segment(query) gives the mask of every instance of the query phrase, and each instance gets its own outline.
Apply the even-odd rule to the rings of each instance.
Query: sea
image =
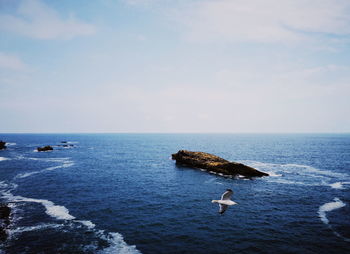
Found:
[[[0,134],[0,139],[8,142],[7,150],[0,150],[0,203],[7,203],[11,208],[10,222],[6,229],[8,238],[0,243],[0,253],[210,253],[350,253],[350,134]],[[179,166],[171,159],[171,155],[182,149],[212,153],[230,161],[241,162],[271,175],[267,177],[251,179],[225,177],[196,169]],[[214,199],[219,199],[226,189],[233,189],[232,200],[239,204],[230,207],[221,215],[217,204],[210,202]],[[53,151],[37,152],[36,148],[51,144]]]

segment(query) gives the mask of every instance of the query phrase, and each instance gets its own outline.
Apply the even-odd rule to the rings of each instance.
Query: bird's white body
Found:
[[[212,203],[218,203],[219,205],[219,213],[222,214],[227,210],[228,206],[234,205],[238,204],[237,203],[231,200],[231,195],[232,197],[233,191],[231,189],[227,189],[225,193],[222,195],[221,200],[212,200]]]
[[[212,200],[212,203],[216,203],[224,205],[230,205],[228,206],[234,205],[238,204],[237,203],[231,200]]]

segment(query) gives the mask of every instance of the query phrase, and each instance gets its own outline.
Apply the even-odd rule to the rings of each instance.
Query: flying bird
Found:
[[[237,204],[237,203],[231,200],[231,195],[232,197],[233,191],[230,189],[228,189],[222,194],[221,199],[222,200],[212,200],[212,203],[218,203],[219,205],[219,213],[222,214],[227,210],[228,206],[234,205]]]

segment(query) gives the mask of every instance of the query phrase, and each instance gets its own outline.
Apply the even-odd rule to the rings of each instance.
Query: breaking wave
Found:
[[[98,252],[99,253],[113,254],[118,253],[122,254],[141,253],[140,251],[136,249],[136,246],[131,246],[125,243],[125,242],[122,235],[118,233],[113,232],[111,233],[110,233],[106,236],[100,236],[109,242],[110,244],[110,246]]]
[[[10,235],[10,237],[14,235],[20,234],[24,232],[36,231],[49,228],[59,228],[63,226],[62,224],[40,224],[38,225],[33,226],[19,227],[13,228],[8,230]]]
[[[350,185],[350,182],[336,182],[328,185],[330,186],[330,187],[334,189],[343,189],[346,187],[343,185]]]
[[[44,206],[46,214],[58,220],[71,221],[74,223],[80,224],[91,230],[93,230],[96,226],[94,223],[88,220],[77,220],[74,216],[70,214],[68,209],[64,206],[56,205],[52,201],[41,199],[28,198],[20,196],[15,196],[8,192],[7,193],[3,193],[3,197],[12,203],[26,202],[31,203],[38,203]],[[108,242],[110,245],[97,253],[140,253],[136,248],[136,246],[128,245],[124,240],[122,235],[118,233],[114,232],[106,232],[103,230],[94,230],[94,232],[99,238]],[[10,236],[21,233],[31,231],[35,231],[50,228],[59,228],[65,226],[62,224],[39,224],[39,225],[23,227],[18,227],[14,229],[9,229]]]
[[[41,204],[45,209],[45,213],[56,220],[62,222],[62,224],[50,223],[43,223],[35,225],[23,226],[17,226],[16,220],[12,219],[11,226],[6,230],[9,236],[8,241],[15,240],[21,234],[25,232],[37,231],[49,229],[56,229],[65,234],[71,231],[62,228],[64,227],[71,226],[70,230],[74,230],[82,226],[91,231],[97,238],[107,242],[108,246],[100,250],[93,241],[91,247],[95,253],[123,253],[127,254],[132,253],[140,253],[136,248],[136,246],[128,245],[124,240],[122,235],[116,232],[108,232],[96,229],[96,225],[92,221],[86,220],[79,220],[69,212],[68,208],[64,206],[55,204],[55,203],[49,200],[43,199],[30,198],[12,194],[12,191],[18,187],[17,183],[5,181],[0,181],[0,198],[5,200],[11,207],[14,212],[19,203],[24,203],[28,204],[33,203]],[[61,168],[65,168],[74,165],[74,162],[66,158],[28,158],[21,156],[15,159],[24,159],[48,162],[56,163],[60,163],[63,165],[54,166],[35,171],[19,174],[13,178],[14,181],[19,178],[25,178],[37,174]]]
[[[273,177],[262,178],[269,182],[273,182],[283,184],[292,184],[310,186],[329,186],[335,189],[343,189],[345,184],[350,184],[350,176],[345,173],[341,173],[323,169],[320,169],[305,165],[293,164],[282,164],[266,163],[255,161],[244,161],[244,163],[252,167],[267,173]],[[297,182],[295,176],[299,176]]]
[[[0,157],[0,161],[10,160],[10,158],[2,157]]]
[[[65,168],[70,167],[74,165],[74,162],[70,161],[69,158],[27,158],[23,157],[20,159],[25,159],[38,161],[53,162],[62,163],[62,165],[54,166],[45,168],[41,170],[34,171],[23,173],[21,173],[15,176],[15,178],[24,178],[37,174],[42,173],[46,171],[50,171],[55,170],[61,168]]]
[[[332,202],[326,203],[324,204],[319,207],[318,214],[322,222],[328,226],[333,232],[337,237],[341,238],[345,241],[346,241],[350,242],[350,239],[343,236],[339,233],[333,229],[333,227],[329,224],[329,220],[327,217],[327,212],[330,212],[334,210],[339,209],[347,205],[338,198],[334,198],[334,201]]]
[[[66,207],[62,206],[55,205],[52,201],[41,199],[28,198],[20,196],[15,196],[10,193],[4,193],[3,197],[4,197],[11,202],[16,202],[14,203],[23,202],[39,203],[41,204],[45,207],[46,211],[45,212],[52,217],[53,217],[60,220],[70,220],[75,219],[75,217],[69,214],[69,210]]]
[[[25,173],[18,174],[15,178],[25,178],[30,176],[36,174],[42,173],[46,171],[51,171],[60,168],[66,168],[74,165],[74,163],[70,161],[67,161],[62,164],[64,165],[55,166],[46,168],[38,171],[34,171]]]

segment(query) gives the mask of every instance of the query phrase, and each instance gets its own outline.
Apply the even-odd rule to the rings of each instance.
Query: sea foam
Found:
[[[67,220],[84,225],[89,229],[94,229],[96,225],[90,221],[86,220],[75,220],[75,217],[70,214],[68,209],[63,206],[55,205],[52,201],[41,199],[28,198],[20,196],[14,196],[10,193],[6,193],[4,197],[13,202],[27,202],[38,203],[42,204],[45,208],[48,215],[55,218],[59,220]],[[110,253],[133,254],[140,253],[134,245],[128,245],[124,240],[122,235],[118,233],[114,232],[107,232],[107,233],[103,230],[94,230],[95,234],[100,238],[107,241],[110,245],[97,253]],[[20,233],[31,231],[35,231],[50,228],[58,228],[64,226],[64,224],[41,224],[33,226],[21,227],[14,229],[9,231],[10,237]]]
[[[136,249],[136,246],[132,245],[128,245],[124,240],[122,235],[118,233],[112,232],[110,233],[106,236],[103,235],[103,231],[100,231],[101,237],[102,239],[107,240],[110,244],[110,246],[98,252],[98,253],[115,254],[113,253],[126,254],[131,254],[142,253]]]
[[[87,228],[91,229],[95,228],[96,225],[90,221],[86,220],[76,220],[76,222],[77,222],[87,227]]]
[[[13,235],[19,234],[25,232],[35,231],[50,228],[58,228],[64,226],[61,224],[38,224],[40,225],[30,226],[23,227],[19,227],[12,229],[10,229],[9,232],[10,236]]]
[[[107,241],[110,245],[97,253],[122,253],[126,254],[135,253],[140,253],[135,246],[128,245],[124,240],[121,234],[114,232],[106,232],[102,230],[95,230],[96,225],[92,222],[88,220],[77,220],[74,216],[70,214],[68,209],[65,206],[57,205],[52,201],[44,199],[29,198],[21,196],[14,196],[10,191],[17,187],[17,184],[4,181],[0,181],[0,186],[2,197],[6,199],[11,203],[8,204],[14,205],[18,202],[38,203],[44,206],[46,214],[58,220],[63,220],[70,221],[72,225],[81,224],[94,232],[96,236]],[[61,165],[54,166],[35,171],[19,174],[13,179],[29,177],[36,174],[54,170],[61,168],[65,168],[74,165],[74,162],[70,161],[69,158],[28,158],[21,156],[16,159],[25,159],[50,162],[60,163]],[[66,224],[38,224],[36,225],[13,228],[9,230],[9,237],[11,238],[24,232],[37,231],[50,228],[57,228],[62,227]],[[0,161],[6,160],[8,158],[0,157]]]
[[[347,205],[338,198],[334,198],[334,202],[332,202],[326,203],[319,207],[318,214],[322,222],[328,226],[333,232],[336,236],[344,240],[345,241],[350,242],[350,239],[345,237],[335,230],[333,228],[329,223],[329,221],[326,215],[326,213],[334,210],[339,209]]]
[[[350,182],[336,182],[328,185],[330,186],[330,187],[334,189],[343,189],[345,188],[344,185],[350,185]]]
[[[318,213],[321,220],[323,222],[326,224],[329,224],[329,221],[326,215],[326,213],[340,208],[344,207],[346,204],[342,202],[339,198],[334,198],[334,202],[332,202],[326,203],[319,207]]]
[[[255,161],[243,161],[241,162],[253,167],[268,173],[270,177],[264,178],[266,181],[279,183],[282,184],[291,184],[309,186],[329,186],[335,189],[344,189],[344,184],[350,184],[350,176],[345,173],[335,172],[331,170],[321,169],[315,168],[310,166],[297,164],[281,164],[267,163]],[[299,181],[295,181],[295,175],[299,175],[301,177],[298,177]]]
[[[46,210],[45,212],[50,216],[60,220],[71,220],[75,219],[75,217],[69,214],[69,210],[65,207],[63,206],[55,205],[52,201],[41,199],[28,198],[20,196],[14,196],[10,193],[6,193],[4,196],[8,199],[13,202],[27,202],[38,203],[42,204],[45,208]]]
[[[74,165],[74,162],[70,161],[65,161],[64,160],[63,165],[56,166],[45,168],[41,170],[24,173],[17,174],[15,178],[25,178],[35,174],[42,173],[46,171],[51,171],[60,168],[66,168]]]

